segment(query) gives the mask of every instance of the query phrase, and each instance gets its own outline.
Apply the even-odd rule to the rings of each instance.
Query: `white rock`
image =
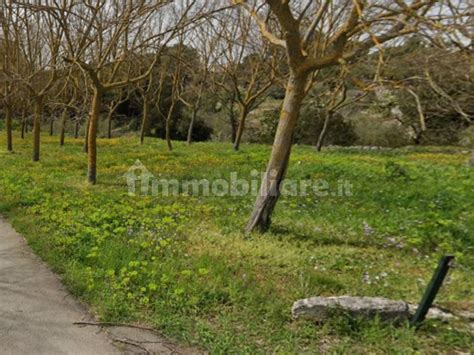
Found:
[[[384,320],[404,320],[409,318],[409,311],[408,304],[402,301],[396,301],[379,297],[360,297],[340,296],[338,297],[315,297],[299,300],[294,303],[292,309],[292,314],[294,318],[307,318],[319,322],[324,321],[329,315],[333,311],[338,309],[353,317],[373,318],[377,315]]]

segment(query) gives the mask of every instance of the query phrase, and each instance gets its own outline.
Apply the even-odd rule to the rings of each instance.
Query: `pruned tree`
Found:
[[[0,19],[3,31],[3,40],[9,54],[6,65],[10,81],[25,88],[34,104],[34,123],[33,132],[34,136],[33,149],[33,161],[40,161],[40,141],[41,123],[45,105],[45,100],[58,79],[59,73],[59,62],[60,46],[63,35],[63,29],[55,23],[54,17],[47,11],[42,11],[43,6],[48,6],[50,1],[33,0],[28,2],[13,1],[2,2],[1,9],[2,15]]]
[[[317,139],[315,147],[318,152],[321,151],[331,124],[335,115],[340,111],[349,106],[353,106],[357,103],[365,98],[372,90],[374,83],[370,82],[358,87],[357,93],[348,95],[349,86],[354,86],[350,79],[351,70],[351,66],[347,65],[337,67],[333,70],[324,72],[325,77],[313,76],[313,80],[317,83],[310,88],[306,99],[306,103],[318,108],[318,111],[323,121],[323,123]]]
[[[191,116],[187,132],[187,137],[186,141],[189,146],[192,142],[192,137],[195,124],[198,118],[199,111],[201,110],[204,96],[210,89],[210,73],[213,57],[216,50],[217,40],[212,34],[212,27],[210,24],[213,20],[213,19],[206,21],[198,27],[188,32],[187,38],[199,56],[197,66],[195,61],[183,60],[184,69],[189,79],[185,86],[179,92],[179,99],[191,112]],[[185,83],[181,82],[182,86]]]
[[[173,148],[171,137],[171,130],[172,120],[175,108],[179,100],[179,90],[181,90],[181,86],[180,82],[181,78],[182,64],[180,56],[183,48],[181,40],[178,45],[172,48],[167,49],[162,58],[162,62],[160,68],[160,74],[158,80],[155,98],[155,107],[160,117],[164,121],[165,137],[168,150],[172,152]],[[170,87],[169,96],[165,98],[166,87],[168,83]],[[169,100],[168,105],[163,108],[162,104],[165,99]]]
[[[175,22],[166,21],[165,18],[176,5],[169,1],[134,1],[100,0],[81,3],[64,3],[60,6],[48,8],[48,11],[54,13],[64,31],[65,61],[77,66],[87,74],[92,90],[92,100],[90,111],[87,134],[88,168],[88,180],[91,184],[95,184],[97,179],[97,134],[99,118],[105,93],[122,88],[141,81],[147,78],[160,57],[161,51],[174,36],[177,30],[185,25],[196,1],[186,1],[185,6],[179,6],[180,18]],[[151,54],[154,58],[146,72],[139,74],[130,69],[134,66],[134,58]],[[72,14],[66,19],[64,14]]]
[[[142,102],[142,116],[140,128],[140,144],[144,144],[145,136],[150,134],[150,109],[152,105],[154,98],[155,94],[154,87],[155,89],[154,82],[156,80],[154,71],[152,71],[148,77],[144,82],[137,83],[136,87]]]
[[[211,85],[211,91],[214,96],[218,99],[219,108],[226,112],[226,118],[228,121],[230,128],[231,135],[230,136],[232,144],[235,141],[237,136],[238,122],[238,113],[236,109],[237,102],[236,97],[235,91],[223,90],[221,84],[222,80],[220,74],[213,71],[210,73]]]
[[[273,211],[280,195],[280,187],[288,166],[294,132],[302,103],[312,82],[311,77],[315,71],[349,62],[353,62],[367,55],[371,48],[381,49],[385,43],[399,37],[423,31],[427,33],[440,32],[459,18],[468,16],[468,12],[454,13],[444,1],[376,1],[354,0],[328,1],[252,0],[233,0],[232,2],[243,7],[259,27],[262,34],[270,43],[285,50],[289,68],[289,75],[285,96],[271,155],[253,211],[246,227],[247,231],[259,230],[264,231],[268,229]]]
[[[112,138],[112,121],[115,114],[117,110],[122,104],[126,102],[130,99],[131,91],[130,87],[126,86],[114,91],[111,91],[112,99],[108,102],[107,107],[107,138],[110,139]]]
[[[277,65],[279,52],[267,42],[262,39],[258,29],[254,25],[249,17],[239,10],[221,12],[215,21],[213,28],[215,32],[214,36],[219,39],[217,54],[220,58],[215,62],[219,64],[218,79],[216,83],[223,91],[227,92],[227,97],[234,97],[239,109],[237,129],[233,143],[233,150],[239,150],[248,115],[264,101],[265,95],[275,82],[277,75]]]
[[[59,110],[59,117],[60,129],[59,140],[60,146],[64,146],[65,142],[66,131],[68,120],[72,117],[76,117],[74,124],[75,128],[74,136],[77,138],[78,132],[78,118],[84,113],[86,104],[87,90],[84,82],[82,73],[74,67],[71,67],[68,74],[61,78],[59,89],[54,101],[50,103],[50,106]]]

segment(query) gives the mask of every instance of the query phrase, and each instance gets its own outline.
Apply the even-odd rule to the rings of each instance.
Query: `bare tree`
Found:
[[[142,101],[142,115],[140,133],[140,144],[144,143],[145,136],[150,134],[150,111],[151,105],[153,101],[154,91],[154,82],[155,78],[154,71],[152,71],[149,76],[144,83],[137,83],[137,90],[139,94]]]
[[[324,0],[319,1],[243,0],[233,0],[233,3],[243,6],[259,27],[262,34],[270,43],[285,50],[288,58],[289,76],[286,93],[270,158],[254,208],[247,225],[247,231],[259,230],[264,231],[268,229],[272,213],[280,195],[280,186],[286,172],[290,156],[293,137],[303,99],[306,95],[308,85],[312,84],[311,78],[315,71],[353,61],[365,56],[371,48],[375,47],[380,50],[385,43],[399,37],[418,32],[432,32],[452,23],[457,18],[468,14],[452,14],[448,5],[443,13],[438,10],[445,5],[445,1],[381,1],[347,0],[334,1]]]
[[[239,150],[240,145],[248,115],[262,103],[266,94],[276,80],[278,53],[269,43],[263,40],[257,28],[253,25],[252,20],[241,11],[221,12],[218,17],[218,23],[214,25],[214,34],[220,41],[217,54],[221,58],[217,61],[221,79],[216,81],[217,85],[227,92],[228,97],[235,97],[239,110],[239,115],[237,129],[233,143],[234,150]]]
[[[172,151],[173,149],[171,138],[171,134],[172,120],[175,109],[177,105],[180,100],[181,94],[183,87],[183,82],[184,68],[182,58],[184,47],[183,39],[181,34],[180,40],[176,48],[176,52],[174,56],[173,60],[175,60],[175,67],[171,75],[171,88],[170,105],[167,113],[165,117],[165,137],[167,145],[169,151]]]
[[[58,78],[58,61],[61,41],[63,36],[63,30],[55,23],[54,18],[50,13],[41,10],[42,6],[50,1],[33,0],[26,3],[18,1],[2,2],[2,23],[4,39],[8,43],[9,51],[17,54],[9,66],[9,77],[16,83],[24,86],[28,92],[34,104],[34,126],[33,161],[40,161],[40,139],[41,123],[46,97]]]
[[[112,138],[112,123],[113,117],[120,106],[124,103],[129,100],[131,92],[130,87],[124,87],[112,92],[113,97],[110,101],[107,106],[108,111],[107,116],[107,138],[110,139]]]
[[[210,71],[212,63],[213,55],[216,49],[217,41],[211,32],[212,28],[208,20],[194,30],[189,32],[187,38],[199,55],[199,62],[197,66],[195,61],[184,61],[185,70],[189,77],[189,83],[180,91],[179,100],[191,110],[191,117],[187,133],[187,143],[189,146],[192,142],[192,137],[194,126],[198,117],[199,111],[201,110],[202,102],[205,92],[210,89],[209,81]]]
[[[339,66],[339,73],[331,71],[326,74],[324,79],[314,76],[316,83],[310,90],[307,97],[307,102],[318,107],[323,121],[323,125],[319,134],[315,147],[318,152],[322,150],[330,124],[335,114],[348,106],[352,106],[366,97],[374,86],[373,82],[365,84],[361,87],[360,82],[358,92],[354,95],[348,95],[348,85],[350,81],[349,75],[352,68],[347,65]]]
[[[60,146],[64,146],[65,142],[66,129],[69,118],[73,115],[80,116],[84,109],[87,94],[85,84],[80,71],[78,71],[76,67],[71,67],[68,75],[64,76],[60,81],[62,85],[59,89],[54,102],[50,102],[50,106],[57,108],[60,112],[59,116],[60,130]],[[77,138],[77,127],[75,130],[75,138]],[[76,120],[76,128],[77,126],[77,118]]]
[[[1,44],[1,63],[1,81],[0,83],[2,88],[0,91],[0,95],[1,101],[3,105],[5,113],[5,125],[7,141],[7,151],[12,152],[13,150],[13,136],[12,132],[13,108],[13,103],[16,97],[15,96],[14,86],[10,74],[10,63],[12,59],[11,57],[13,54],[10,49],[10,45],[8,40],[4,40]]]
[[[72,2],[64,8],[49,9],[54,11],[65,33],[66,61],[76,65],[88,75],[92,89],[92,101],[90,111],[87,136],[88,166],[88,179],[91,184],[95,184],[97,177],[97,131],[104,93],[125,87],[147,78],[160,57],[160,52],[172,38],[177,28],[183,26],[196,0],[185,2],[187,6],[181,7],[181,17],[175,22],[166,21],[165,17],[169,14],[168,7],[174,7],[173,3],[166,1],[138,1],[100,0],[95,2],[79,3]],[[134,64],[134,57],[152,54],[154,58],[146,72],[135,76],[132,68]],[[71,18],[66,22],[64,13],[72,14]]]

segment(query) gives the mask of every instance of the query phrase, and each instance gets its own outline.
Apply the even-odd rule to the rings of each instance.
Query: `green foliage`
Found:
[[[354,128],[357,139],[357,144],[365,146],[399,147],[405,146],[411,143],[409,134],[407,128],[402,126],[395,121],[386,119],[383,115],[376,111],[374,112],[369,110],[359,113],[354,119]]]
[[[300,144],[316,145],[321,131],[324,124],[324,118],[322,109],[311,103],[304,106],[300,114],[298,126],[295,133],[294,142]],[[356,142],[356,137],[352,123],[346,120],[340,114],[335,113],[329,122],[325,140],[325,145],[330,145],[349,146]],[[280,113],[278,107],[273,110],[265,111],[262,116],[259,129],[254,134],[254,141],[268,143],[272,143],[276,130]]]
[[[271,144],[275,136],[276,131],[279,117],[279,109],[275,107],[275,109],[264,112],[261,118],[260,124],[260,128],[256,135],[256,140],[265,143]]]
[[[446,324],[429,321],[416,333],[407,327],[335,317],[323,326],[290,319],[290,306],[296,299],[316,295],[355,295],[380,296],[418,302],[441,253],[456,253],[458,265],[436,299],[440,304],[461,308],[472,296],[472,251],[474,171],[465,166],[467,156],[441,148],[391,151],[387,153],[334,150],[316,154],[311,147],[295,146],[288,174],[289,179],[324,179],[337,188],[338,180],[347,180],[353,185],[352,196],[318,196],[284,197],[279,201],[271,230],[267,235],[246,235],[241,232],[254,200],[253,196],[227,197],[182,195],[163,197],[128,196],[124,173],[138,159],[159,178],[194,179],[230,179],[230,172],[236,171],[241,178],[248,178],[253,169],[264,170],[270,147],[248,144],[236,154],[227,143],[197,143],[190,148],[179,141],[174,152],[168,152],[163,141],[150,139],[146,145],[140,146],[136,137],[99,141],[99,185],[90,188],[85,182],[86,161],[82,148],[82,140],[67,140],[65,147],[59,147],[56,137],[43,137],[42,162],[30,163],[31,139],[22,141],[15,136],[16,154],[0,154],[0,212],[6,214],[39,255],[52,265],[72,292],[87,302],[102,321],[139,322],[152,324],[165,334],[207,349],[212,353],[311,353],[318,349],[329,352],[383,353],[389,350],[395,353],[469,351],[471,337],[467,324],[455,321]],[[6,145],[3,135],[0,139],[1,148]]]

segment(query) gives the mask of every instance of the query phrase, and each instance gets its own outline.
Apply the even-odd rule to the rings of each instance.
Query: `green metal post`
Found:
[[[451,262],[455,257],[451,255],[447,255],[442,257],[434,274],[422,298],[415,314],[409,323],[413,326],[417,326],[423,321],[437,294],[448,272]]]

